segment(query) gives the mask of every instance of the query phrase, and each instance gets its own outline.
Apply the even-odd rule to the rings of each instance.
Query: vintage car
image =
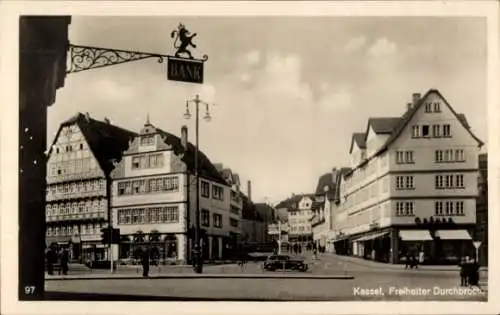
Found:
[[[263,269],[269,271],[274,271],[279,269],[284,270],[293,270],[300,271],[304,272],[308,270],[308,266],[303,260],[299,259],[293,259],[287,255],[270,255],[266,260],[263,265]]]

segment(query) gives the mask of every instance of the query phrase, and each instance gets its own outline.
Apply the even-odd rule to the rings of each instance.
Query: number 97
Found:
[[[25,292],[25,294],[33,294],[35,291],[35,286],[25,286],[24,290]]]

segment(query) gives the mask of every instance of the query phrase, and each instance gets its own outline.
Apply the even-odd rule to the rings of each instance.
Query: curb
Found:
[[[305,279],[328,280],[350,280],[354,279],[354,276],[345,275],[312,275],[280,274],[271,274],[267,275],[259,274],[236,274],[232,275],[218,274],[189,274],[179,275],[173,274],[175,275],[152,275],[148,277],[143,277],[138,275],[122,276],[110,276],[110,275],[82,277],[78,276],[72,277],[73,276],[65,277],[55,277],[45,278],[45,281],[57,281],[80,280],[134,280],[145,279],[143,280],[154,279],[188,279],[186,278],[195,279]]]
[[[350,258],[345,258],[344,256],[338,255],[329,255],[325,257],[337,259],[345,263],[351,263],[362,266],[366,267],[370,267],[375,269],[392,270],[404,270],[404,264],[387,264],[379,263],[373,264],[372,261],[368,261],[361,258],[354,257],[348,256]],[[419,265],[418,269],[425,271],[433,271],[437,272],[444,271],[450,272],[451,271],[457,271],[461,270],[457,267],[453,266],[438,268],[432,266],[426,265]],[[480,267],[480,272],[488,272],[488,267]]]

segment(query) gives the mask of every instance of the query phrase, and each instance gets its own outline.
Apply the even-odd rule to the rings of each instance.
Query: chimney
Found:
[[[420,100],[421,96],[421,94],[419,93],[413,93],[412,96],[412,105],[416,105],[419,100]]]
[[[187,125],[186,127],[185,125],[181,127],[181,144],[184,148],[186,151],[188,148],[188,132]]]
[[[410,110],[412,107],[413,103],[409,102],[408,104],[407,102],[407,110]]]
[[[88,123],[90,120],[90,116],[88,112],[85,113],[85,118]]]
[[[251,202],[252,201],[251,194],[251,182],[249,179],[247,182],[247,192],[248,198]]]
[[[110,120],[106,117],[105,116],[104,120],[106,124],[110,124]]]

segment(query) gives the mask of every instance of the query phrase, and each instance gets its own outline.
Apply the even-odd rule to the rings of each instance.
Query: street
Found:
[[[160,272],[153,268],[149,279],[138,278],[134,279],[88,279],[54,280],[46,281],[47,299],[124,300],[244,300],[335,301],[367,301],[371,300],[396,301],[455,301],[487,301],[486,293],[478,290],[468,290],[457,291],[459,282],[458,273],[454,271],[389,269],[382,269],[349,262],[335,256],[322,256],[312,264],[311,270],[303,275],[308,275],[311,279],[278,278],[268,279],[262,277],[280,272],[263,272],[260,263],[249,263],[244,270],[234,264],[225,265],[205,266],[204,274],[234,275],[234,277],[216,278],[180,277],[172,278],[154,278],[162,274],[180,273],[193,274],[188,267],[170,266]],[[355,279],[319,279],[313,277],[322,275],[353,275]],[[485,278],[481,282],[483,289],[487,288]],[[241,274],[250,276],[247,278],[237,277]],[[133,274],[133,268],[127,274]]]

